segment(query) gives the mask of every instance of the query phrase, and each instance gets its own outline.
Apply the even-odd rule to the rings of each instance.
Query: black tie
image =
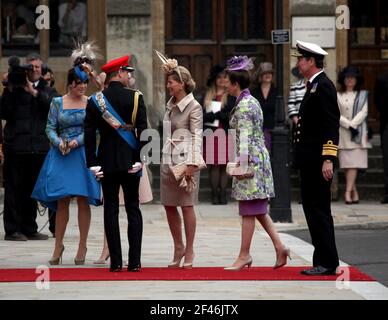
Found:
[[[306,85],[307,92],[308,91],[310,91],[312,87],[312,84],[309,80]]]

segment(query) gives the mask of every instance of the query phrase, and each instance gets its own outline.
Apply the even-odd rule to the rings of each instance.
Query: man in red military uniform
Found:
[[[140,157],[140,150],[143,145],[139,138],[143,130],[147,128],[147,116],[142,94],[138,91],[129,88],[130,72],[135,71],[128,63],[129,57],[125,56],[106,63],[101,69],[107,74],[106,80],[109,84],[107,88],[91,97],[86,108],[85,127],[85,145],[87,164],[101,180],[104,199],[104,225],[111,259],[110,272],[122,271],[122,256],[119,225],[119,188],[122,187],[124,195],[125,205],[128,221],[128,238],[129,246],[128,271],[139,271],[141,266],[140,260],[143,224],[141,212],[139,208],[139,185],[141,164]],[[96,137],[97,129],[101,138],[97,153]]]

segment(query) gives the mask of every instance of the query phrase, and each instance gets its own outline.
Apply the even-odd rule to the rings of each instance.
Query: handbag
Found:
[[[139,202],[142,204],[149,202],[153,200],[153,196],[146,165],[145,164],[142,170],[142,175],[140,179],[139,186]]]
[[[169,167],[175,178],[178,181],[184,177],[187,168],[187,164],[184,162],[178,164],[173,166],[174,165],[169,165]]]
[[[229,176],[243,178],[250,178],[254,176],[254,172],[251,166],[248,166],[247,168],[244,166],[240,166],[238,163],[234,162],[228,162],[226,167],[226,171]]]

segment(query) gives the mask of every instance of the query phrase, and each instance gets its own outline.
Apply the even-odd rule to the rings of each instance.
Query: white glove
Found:
[[[127,173],[136,173],[141,170],[143,166],[142,163],[138,162],[136,162],[132,167],[132,169],[127,171],[129,172]]]
[[[101,166],[94,166],[89,168],[95,176],[97,180],[101,180],[99,179],[103,177],[103,171],[101,171]]]

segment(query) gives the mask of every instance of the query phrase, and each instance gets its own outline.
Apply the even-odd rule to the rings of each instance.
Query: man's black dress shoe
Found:
[[[136,265],[132,266],[128,266],[127,271],[130,272],[139,272],[141,268],[141,266],[139,265]]]
[[[304,270],[301,271],[301,274],[311,276],[331,275],[336,275],[336,268],[326,268],[321,266],[317,266],[310,269]]]
[[[26,241],[28,240],[26,236],[23,234],[19,232],[17,232],[10,234],[6,234],[4,238],[4,240],[11,241]]]
[[[121,272],[122,268],[121,264],[120,266],[110,266],[110,272]]]
[[[37,232],[34,233],[29,235],[26,235],[29,241],[30,240],[47,240],[49,238],[48,235]]]

